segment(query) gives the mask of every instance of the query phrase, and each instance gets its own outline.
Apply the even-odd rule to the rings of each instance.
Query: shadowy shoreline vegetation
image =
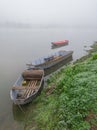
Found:
[[[89,51],[89,55],[86,56],[80,59],[75,63],[63,68],[59,71],[52,75],[47,81],[48,87],[44,88],[44,90],[40,96],[35,99],[35,101],[30,104],[30,108],[26,114],[27,114],[27,116],[25,120],[25,129],[23,130],[97,130],[97,43],[95,43],[92,47],[93,49]],[[34,109],[31,109],[32,106],[34,106]]]

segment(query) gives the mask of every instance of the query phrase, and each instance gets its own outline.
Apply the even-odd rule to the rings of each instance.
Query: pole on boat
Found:
[[[22,107],[20,106],[22,105],[17,104],[21,111],[25,114],[25,113]]]
[[[21,111],[25,114],[25,113],[22,107],[18,104],[19,107]]]

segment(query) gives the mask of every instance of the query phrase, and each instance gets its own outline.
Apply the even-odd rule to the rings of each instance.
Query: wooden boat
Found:
[[[27,64],[28,68],[34,68],[32,67],[36,68],[47,69],[61,62],[62,61],[67,59],[72,56],[73,51],[68,51],[60,50],[62,51],[55,52],[45,57],[40,58],[34,61],[32,61],[32,63]]]
[[[63,41],[51,42],[52,44],[51,48],[54,49],[68,45],[69,41],[67,40],[63,40]]]
[[[70,42],[67,40],[61,40],[63,41],[52,42],[51,41],[52,45],[56,46],[65,45],[66,45]]]
[[[36,69],[28,69],[30,70],[25,70],[20,76],[17,80],[16,83],[15,83],[10,91],[10,96],[12,100],[14,103],[15,104],[19,105],[23,105],[28,103],[32,101],[38,94],[39,96],[39,94],[43,88],[44,78],[44,70]]]

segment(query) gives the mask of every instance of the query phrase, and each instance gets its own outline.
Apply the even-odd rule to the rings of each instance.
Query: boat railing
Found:
[[[49,61],[54,59],[54,56],[50,56],[43,59],[46,61]]]
[[[23,79],[22,75],[20,75],[13,86],[21,86],[21,82]]]

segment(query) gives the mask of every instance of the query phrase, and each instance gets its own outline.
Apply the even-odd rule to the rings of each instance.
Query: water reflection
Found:
[[[68,45],[68,43],[64,43],[66,44],[56,45],[52,44],[51,49],[54,49],[66,46]]]
[[[73,58],[72,54],[70,57],[62,61],[58,64],[51,67],[45,70],[45,76],[46,76],[56,71],[65,65],[69,64],[73,59]]]
[[[14,120],[18,121],[18,122],[23,122],[25,120],[25,117],[26,117],[25,108],[20,106],[20,107],[18,105],[12,104],[13,118],[14,118]],[[21,108],[20,108],[21,107]]]
[[[22,123],[25,122],[25,121],[27,118],[29,111],[35,109],[35,104],[37,101],[38,100],[34,100],[34,101],[24,105],[18,106],[20,105],[15,105],[13,102],[12,107],[13,117],[15,121],[22,122]]]

